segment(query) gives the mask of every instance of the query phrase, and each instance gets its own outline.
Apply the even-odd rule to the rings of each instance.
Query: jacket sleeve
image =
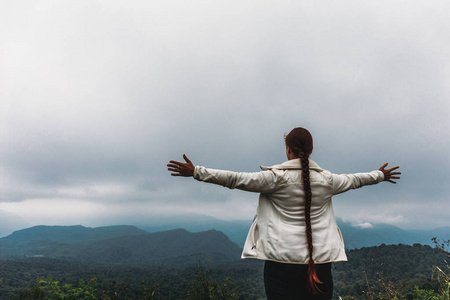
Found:
[[[384,175],[381,171],[377,170],[367,173],[343,174],[340,175],[332,174],[332,185],[333,195],[334,195],[348,191],[350,189],[356,189],[366,185],[371,185],[376,184],[384,180]]]
[[[251,192],[268,193],[275,192],[283,179],[271,170],[252,173],[235,172],[223,170],[212,169],[199,166],[196,166],[194,172],[194,179],[201,181],[211,183],[234,189],[238,189]]]

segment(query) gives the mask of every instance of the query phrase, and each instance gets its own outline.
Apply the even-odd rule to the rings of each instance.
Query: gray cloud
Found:
[[[446,37],[450,24],[445,13],[450,7],[446,1],[420,2],[383,1],[374,3],[352,1],[321,3],[265,2],[145,1],[100,3],[88,1],[70,2],[44,1],[6,1],[0,11],[1,62],[0,161],[0,209],[29,218],[25,212],[39,203],[39,215],[33,222],[55,221],[94,222],[89,209],[103,211],[110,223],[122,208],[130,218],[157,210],[163,212],[198,212],[226,218],[252,218],[258,196],[169,177],[165,165],[169,159],[181,159],[181,153],[187,153],[195,163],[211,167],[243,171],[259,171],[259,165],[271,165],[284,161],[283,133],[297,126],[309,127],[315,138],[314,159],[323,167],[337,173],[367,171],[377,168],[386,161],[401,165],[404,177],[396,187],[384,184],[339,196],[335,205],[339,215],[357,223],[383,221],[406,227],[440,227],[448,218],[448,182],[450,143],[449,61],[450,43]],[[74,204],[86,208],[69,212]],[[58,209],[49,209],[58,203],[65,203]],[[235,214],[227,209],[241,207]],[[432,204],[424,210],[424,200]]]

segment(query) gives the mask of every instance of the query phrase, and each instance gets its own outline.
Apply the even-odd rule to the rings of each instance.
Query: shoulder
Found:
[[[333,184],[333,175],[330,171],[326,170],[323,170],[319,172],[311,172],[310,174],[312,182],[313,181],[320,181],[326,184],[331,185]]]

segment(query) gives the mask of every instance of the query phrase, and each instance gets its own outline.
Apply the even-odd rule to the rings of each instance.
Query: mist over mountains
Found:
[[[416,243],[427,245],[432,245],[431,238],[435,237],[447,240],[450,236],[450,226],[438,228],[430,230],[405,230],[395,226],[387,224],[368,224],[354,225],[337,218],[337,222],[343,236],[346,249],[355,249],[363,247],[375,246],[383,244],[400,244],[412,245]],[[249,230],[252,220],[226,221],[207,216],[190,214],[191,215],[182,215],[149,219],[146,224],[134,224],[139,228],[151,232],[161,231],[179,228],[183,228],[192,232],[197,232],[214,229],[223,232],[234,242],[242,248]]]
[[[173,219],[154,218],[146,224],[109,226],[92,228],[79,225],[71,226],[36,226],[18,230],[7,236],[0,239],[0,278],[4,279],[3,284],[5,288],[0,293],[0,299],[10,299],[22,288],[32,288],[38,277],[53,275],[62,281],[70,279],[74,282],[87,276],[99,278],[101,289],[106,291],[113,280],[139,291],[140,287],[135,285],[143,280],[154,282],[164,281],[164,288],[160,291],[170,299],[182,299],[188,283],[193,280],[194,268],[206,266],[221,276],[231,276],[240,287],[240,292],[245,294],[244,299],[260,299],[264,293],[262,275],[263,262],[254,259],[240,260],[242,245],[251,221],[224,221],[208,217],[187,215],[185,219],[180,216]],[[433,265],[442,265],[446,256],[437,249],[419,244],[431,244],[431,237],[435,236],[440,239],[448,239],[450,231],[449,227],[426,231],[406,231],[394,226],[382,224],[364,224],[356,226],[338,220],[346,244],[347,252],[349,263],[335,265],[333,270],[336,284],[336,295],[358,295],[362,288],[358,285],[366,269],[370,280],[376,280],[378,275],[369,273],[382,266],[389,267],[384,271],[413,280],[414,285],[430,284],[430,278]],[[380,245],[374,247],[367,245]]]
[[[99,263],[154,264],[176,265],[183,261],[179,258],[184,256],[184,261],[200,260],[204,259],[205,255],[215,263],[221,263],[232,260],[238,260],[250,225],[252,221],[226,221],[202,215],[181,215],[170,217],[150,218],[146,224],[111,226],[92,228],[79,225],[73,226],[36,226],[16,231],[0,240],[0,257],[48,257],[72,260],[94,261]],[[450,235],[450,227],[444,227],[431,230],[415,230],[407,231],[391,225],[383,224],[364,224],[356,226],[338,219],[338,224],[344,238],[346,249],[354,249],[385,244],[401,244],[410,245],[417,244],[432,245],[431,238],[447,239]]]

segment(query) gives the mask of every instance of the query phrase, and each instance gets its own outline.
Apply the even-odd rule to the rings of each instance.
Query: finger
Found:
[[[180,172],[180,170],[175,168],[168,168],[168,171],[176,172]]]
[[[394,175],[400,175],[403,173],[399,172],[392,172],[389,174]]]
[[[178,173],[172,173],[169,175],[174,176],[182,176],[182,174]]]
[[[179,170],[183,168],[183,166],[171,165],[167,165],[167,168],[171,168],[175,170]]]
[[[388,164],[389,163],[387,163],[383,164],[380,168],[380,170],[385,168]]]
[[[392,180],[389,179],[388,182],[390,182],[394,184],[396,184],[396,182]]]
[[[399,168],[399,166],[395,166],[397,167],[394,167],[390,169],[387,170],[390,172]]]
[[[399,175],[403,173],[399,172],[391,172],[390,174],[395,175]]]
[[[184,164],[185,163],[171,160],[170,162],[169,160],[170,163],[180,165]]]
[[[400,179],[400,177],[396,176],[392,176],[389,178],[396,179]]]
[[[176,168],[180,167],[182,165],[171,164],[167,164],[167,167],[171,167]]]
[[[189,159],[184,153],[183,156],[183,157],[186,162],[190,164],[192,164],[192,163]]]

